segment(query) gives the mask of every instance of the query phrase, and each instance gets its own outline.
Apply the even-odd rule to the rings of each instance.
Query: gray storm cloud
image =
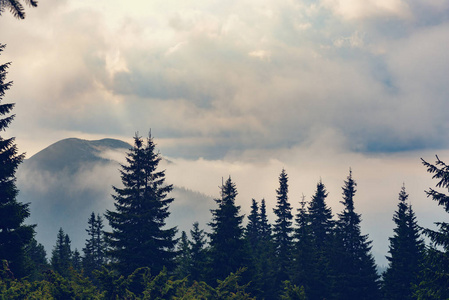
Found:
[[[325,0],[318,2],[286,3],[282,5],[273,1],[232,3],[211,6],[196,0],[189,6],[169,7],[143,4],[140,12],[130,11],[115,1],[109,2],[106,9],[100,4],[66,1],[53,7],[53,1],[31,12],[28,20],[20,23],[9,17],[2,17],[0,30],[8,47],[4,59],[13,61],[10,75],[16,83],[9,99],[17,103],[17,121],[13,129],[19,140],[34,136],[39,132],[82,133],[94,135],[109,134],[125,136],[139,128],[151,127],[165,138],[205,138],[215,140],[219,148],[193,147],[191,157],[205,156],[219,158],[236,149],[261,148],[282,148],[297,145],[317,132],[333,128],[342,132],[353,151],[383,152],[446,147],[448,122],[445,116],[447,87],[443,80],[449,77],[445,44],[449,35],[448,15],[438,8],[447,5],[439,1],[370,1],[362,4],[359,0]],[[182,140],[167,151],[172,157],[182,145]]]

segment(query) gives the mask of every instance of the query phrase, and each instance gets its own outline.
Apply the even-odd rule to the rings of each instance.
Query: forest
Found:
[[[207,228],[201,228],[198,222],[193,223],[189,232],[178,232],[177,227],[168,227],[165,222],[170,215],[170,206],[177,201],[169,196],[173,186],[165,182],[165,171],[158,168],[162,158],[150,133],[146,138],[136,135],[120,171],[122,185],[113,187],[113,198],[115,209],[92,213],[85,218],[88,237],[81,252],[71,248],[71,238],[60,228],[48,260],[43,246],[35,238],[35,225],[27,225],[26,220],[30,215],[29,203],[19,203],[15,172],[26,156],[20,153],[13,137],[4,138],[3,134],[14,119],[13,103],[0,104],[0,250],[0,299],[311,299],[449,299],[449,223],[435,220],[436,230],[420,227],[408,197],[405,186],[398,188],[397,210],[391,213],[395,226],[393,234],[389,239],[388,266],[384,272],[379,273],[371,249],[371,239],[361,231],[361,214],[357,213],[355,199],[357,184],[351,170],[343,182],[341,201],[344,209],[335,215],[325,201],[328,194],[325,184],[320,180],[310,201],[303,197],[296,212],[289,201],[289,179],[286,169],[280,171],[276,206],[268,209],[264,199],[252,200],[250,215],[244,216],[236,202],[238,190],[230,175],[221,185]],[[433,164],[422,159],[423,167],[436,182],[435,189],[430,187],[426,191],[429,201],[435,201],[449,214],[449,195],[440,191],[449,191],[449,166],[437,157]],[[26,17],[19,1],[0,1],[0,15],[7,8],[19,19]],[[12,84],[6,77],[10,63],[2,63],[0,67],[0,103]],[[267,214],[271,208],[276,220],[270,224]],[[38,2],[30,0],[26,4],[36,6]],[[112,230],[104,230],[107,221]],[[6,45],[0,44],[0,54]]]

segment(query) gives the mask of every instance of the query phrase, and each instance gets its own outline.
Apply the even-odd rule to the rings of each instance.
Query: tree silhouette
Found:
[[[174,198],[168,198],[168,194],[172,189],[172,185],[165,185],[165,171],[156,170],[161,159],[160,154],[155,152],[155,145],[150,133],[145,145],[142,138],[136,134],[134,138],[134,145],[127,154],[127,164],[121,166],[121,177],[124,188],[114,187],[115,211],[107,210],[105,215],[112,228],[112,232],[105,232],[110,249],[108,253],[117,269],[123,274],[129,275],[136,269],[140,267],[149,267],[152,273],[157,274],[166,266],[171,271],[174,267],[175,248],[176,241],[174,237],[177,231],[176,227],[165,229],[165,220],[170,214],[168,209]]]
[[[0,16],[4,11],[5,9],[9,9],[13,16],[19,19],[24,19],[25,17],[25,11],[24,7],[19,0],[0,0]],[[32,0],[25,0],[24,2],[28,5],[33,7],[37,7],[38,1]]]

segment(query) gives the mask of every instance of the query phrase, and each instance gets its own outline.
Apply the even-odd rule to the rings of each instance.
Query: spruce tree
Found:
[[[143,267],[150,267],[152,274],[158,274],[165,266],[169,271],[174,269],[175,243],[176,227],[165,229],[166,219],[170,214],[169,205],[175,200],[166,196],[172,189],[172,185],[165,185],[165,171],[158,171],[157,168],[161,158],[160,154],[155,151],[155,144],[150,134],[146,142],[136,134],[134,138],[134,145],[127,154],[127,165],[121,165],[121,176],[123,188],[114,187],[115,211],[108,210],[105,214],[113,231],[105,233],[109,247],[109,254],[114,265],[120,273],[128,275],[138,268]]]
[[[266,212],[265,202],[262,198],[262,203],[259,210],[259,205],[256,200],[252,199],[251,211],[248,217],[248,221],[245,232],[245,236],[247,243],[249,256],[251,260],[248,272],[248,275],[251,276],[251,284],[249,287],[249,292],[258,298],[270,298],[273,287],[273,273],[272,271],[274,254],[274,249],[271,238],[271,229],[267,219]]]
[[[277,266],[277,284],[289,279],[289,274],[291,263],[291,255],[293,239],[293,231],[292,222],[293,216],[291,210],[293,209],[288,201],[288,177],[284,169],[283,169],[279,177],[279,187],[276,191],[277,195],[277,205],[273,210],[276,216],[275,223],[273,227],[273,238],[276,250]]]
[[[78,272],[81,272],[82,270],[82,258],[80,252],[75,248],[76,249],[72,252],[71,259],[71,264],[74,270]]]
[[[182,279],[190,275],[191,267],[191,247],[190,242],[185,231],[182,231],[180,240],[178,244],[176,263],[177,266],[175,272],[176,276],[180,279]]]
[[[93,279],[92,271],[101,269],[101,268],[105,262],[105,256],[106,246],[103,234],[103,218],[98,214],[97,216],[93,211],[88,220],[88,229],[86,229],[88,236],[85,246],[82,250],[83,250],[84,255],[82,259],[82,264],[85,275],[92,279]]]
[[[71,242],[69,236],[65,233],[61,227],[58,232],[57,237],[56,244],[52,252],[51,263],[51,267],[52,265],[54,271],[58,272],[62,276],[67,278],[70,274],[69,270],[72,265],[72,259]]]
[[[263,241],[271,241],[272,237],[272,229],[270,224],[269,223],[267,214],[266,210],[266,206],[265,199],[261,199],[260,211],[260,215],[259,219],[260,223],[259,225],[260,229],[260,239]]]
[[[259,245],[256,250],[258,258],[256,261],[256,274],[254,282],[259,293],[255,295],[262,299],[272,299],[276,297],[277,289],[275,285],[275,278],[276,274],[274,272],[277,261],[275,253],[275,247],[273,241],[271,224],[269,224],[266,209],[265,199],[262,199],[260,205],[259,222]]]
[[[309,290],[311,285],[311,279],[314,277],[310,275],[314,273],[315,251],[313,247],[313,242],[311,233],[309,217],[306,205],[307,205],[304,194],[301,201],[299,202],[300,206],[297,210],[295,221],[296,225],[295,232],[294,254],[293,255],[294,260],[292,282],[297,286],[303,286],[305,290]]]
[[[421,281],[416,291],[416,296],[420,299],[449,299],[449,222],[436,222],[437,230],[428,229],[424,229],[423,233],[431,240],[431,246],[427,249],[425,257],[425,266],[421,273],[420,277]],[[449,191],[449,166],[442,161],[436,156],[437,159],[434,165],[422,160],[423,165],[426,166],[429,173],[433,174],[432,178],[438,180],[436,187],[445,191]],[[449,196],[441,191],[430,188],[426,193],[427,196],[438,202],[438,205],[443,206],[444,210],[449,214]]]
[[[14,275],[19,278],[27,275],[26,265],[24,265],[25,259],[24,247],[30,242],[34,235],[34,225],[25,225],[24,220],[30,216],[29,204],[24,204],[17,201],[18,190],[16,186],[16,179],[15,174],[18,167],[24,158],[24,154],[18,154],[18,149],[15,143],[15,138],[5,138],[0,135],[0,260],[7,260],[10,268]],[[14,115],[9,115],[14,106],[11,102],[7,104],[0,104],[0,116],[6,116],[0,119],[0,132],[4,132],[14,119]],[[11,87],[12,82],[6,82],[7,69],[11,63],[0,64],[0,102],[2,101],[6,91]],[[4,49],[5,45],[0,44],[0,54]]]
[[[245,237],[247,240],[250,248],[253,249],[257,249],[260,237],[260,222],[259,207],[257,201],[254,199],[252,199],[251,211],[248,217],[248,221],[245,232]]]
[[[424,242],[420,235],[420,229],[417,223],[415,214],[410,204],[407,203],[408,194],[406,192],[404,185],[399,194],[399,199],[398,208],[393,217],[395,225],[393,237],[388,238],[390,242],[389,249],[389,256],[386,257],[389,263],[387,269],[383,275],[383,286],[382,288],[385,299],[398,300],[403,300],[413,299],[413,287],[419,284],[419,275],[424,256]]]
[[[193,225],[193,229],[190,230],[191,240],[191,256],[190,254],[191,262],[190,277],[191,281],[200,281],[205,280],[205,274],[208,273],[206,269],[207,264],[207,260],[206,235],[204,230],[199,229],[199,223],[195,222]]]
[[[235,205],[235,199],[237,195],[237,190],[235,185],[230,178],[221,186],[221,197],[215,200],[219,208],[211,210],[212,214],[212,220],[209,224],[212,231],[210,234],[210,253],[211,263],[210,267],[211,275],[208,280],[222,280],[228,276],[231,272],[235,272],[241,268],[247,266],[248,262],[245,251],[245,245],[243,233],[242,221],[244,216],[240,214],[240,206]]]
[[[343,188],[343,201],[339,201],[344,205],[344,210],[338,214],[338,219],[336,229],[336,237],[332,263],[333,263],[335,271],[335,291],[337,299],[379,299],[379,277],[377,273],[375,261],[371,253],[371,241],[368,240],[368,235],[362,235],[360,226],[361,220],[361,215],[355,212],[354,203],[354,198],[356,191],[356,183],[352,177],[351,169]]]
[[[30,281],[33,281],[42,279],[42,272],[49,269],[49,265],[46,257],[46,253],[45,249],[43,245],[37,242],[35,238],[32,238],[31,240],[25,247],[26,264],[30,271],[29,276]]]
[[[332,270],[331,259],[331,255],[334,238],[334,222],[332,219],[332,211],[327,205],[325,201],[328,195],[325,187],[321,180],[320,180],[317,185],[316,191],[309,204],[308,211],[310,226],[310,232],[312,240],[314,252],[313,257],[313,272],[310,276],[309,281],[309,290],[306,290],[306,294],[311,300],[320,299],[331,298],[333,282],[331,281],[334,271]]]

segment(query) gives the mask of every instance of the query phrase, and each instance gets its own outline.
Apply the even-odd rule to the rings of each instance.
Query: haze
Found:
[[[222,177],[232,176],[239,192],[238,202],[248,212],[251,198],[265,198],[270,210],[274,206],[278,175],[283,167],[290,176],[290,199],[295,208],[303,192],[309,200],[320,177],[327,187],[334,214],[341,210],[341,187],[351,167],[358,186],[356,208],[363,218],[362,229],[373,239],[376,258],[381,265],[393,224],[391,220],[401,186],[405,184],[420,224],[429,226],[443,216],[443,210],[425,196],[424,190],[435,184],[420,163],[420,156],[431,162],[436,153],[444,161],[449,162],[448,80],[449,76],[449,2],[442,0],[383,1],[363,0],[277,1],[116,1],[49,0],[40,2],[37,9],[27,9],[27,18],[20,22],[7,13],[0,18],[0,33],[7,46],[1,57],[2,61],[13,61],[7,77],[15,83],[5,97],[5,102],[15,102],[16,118],[7,133],[17,137],[18,148],[29,156],[56,141],[68,137],[95,139],[109,137],[129,141],[137,130],[144,136],[151,129],[162,154],[175,163],[167,167],[167,177],[173,184],[216,196]]]

